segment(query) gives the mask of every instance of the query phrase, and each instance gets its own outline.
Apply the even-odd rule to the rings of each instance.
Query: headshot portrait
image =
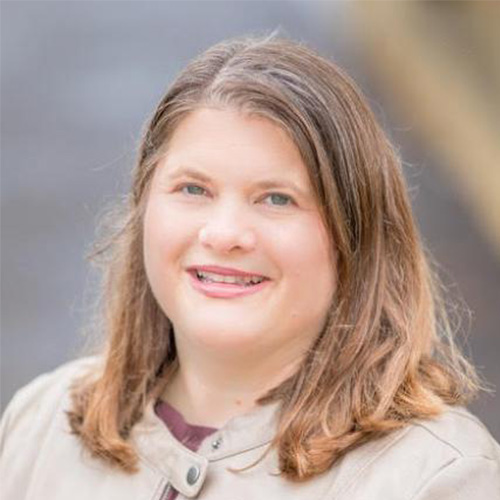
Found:
[[[500,11],[495,3],[447,2],[54,2],[2,3],[2,302],[0,492],[8,500],[62,499],[183,499],[464,500],[474,498],[500,500],[500,434],[498,304],[500,289],[500,222],[497,120],[499,73],[492,64]]]

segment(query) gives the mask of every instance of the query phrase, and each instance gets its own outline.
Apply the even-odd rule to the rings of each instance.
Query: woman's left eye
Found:
[[[266,204],[268,204],[275,206],[286,206],[290,205],[294,203],[294,200],[290,196],[280,193],[272,193],[263,198],[266,200],[271,200]]]

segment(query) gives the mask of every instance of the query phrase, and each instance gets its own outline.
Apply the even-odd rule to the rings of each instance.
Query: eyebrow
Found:
[[[285,187],[290,189],[302,196],[307,196],[308,192],[292,181],[268,178],[254,183],[254,185],[260,188],[265,189],[284,188]],[[206,183],[211,183],[211,178],[202,172],[190,167],[183,167],[181,166],[172,171],[168,172],[166,175],[170,181],[183,176],[188,176]]]
[[[180,177],[184,176],[188,176],[199,180],[207,183],[211,180],[208,176],[201,172],[195,169],[187,167],[179,167],[174,170],[168,170],[166,173],[166,177],[171,180],[174,180]]]

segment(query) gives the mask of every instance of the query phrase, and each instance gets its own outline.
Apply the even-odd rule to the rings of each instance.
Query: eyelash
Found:
[[[177,189],[182,193],[191,196],[196,196],[201,195],[207,192],[208,191],[204,188],[195,184],[184,184]],[[283,207],[297,204],[291,196],[281,193],[277,192],[273,192],[266,195],[264,199],[275,196],[277,196],[281,198],[285,198],[288,202],[285,204],[269,204],[272,206],[279,207]],[[202,190],[204,193],[200,193],[196,194],[186,192],[185,189],[193,187]]]

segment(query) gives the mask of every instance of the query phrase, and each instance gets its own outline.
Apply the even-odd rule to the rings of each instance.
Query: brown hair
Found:
[[[265,38],[241,38],[217,44],[189,64],[170,87],[145,131],[134,173],[132,190],[119,226],[99,253],[107,256],[103,305],[107,342],[101,372],[92,379],[83,380],[73,390],[73,407],[69,415],[72,428],[91,452],[132,473],[137,467],[137,454],[127,439],[132,426],[139,420],[146,404],[157,397],[177,363],[171,324],[154,299],[145,274],[142,251],[143,210],[152,173],[175,127],[187,114],[200,107],[229,107],[271,119],[288,132],[303,156],[337,255],[337,289],[325,328],[319,334],[296,374],[259,401],[281,400],[279,426],[273,444],[278,453],[282,475],[290,479],[303,480],[327,470],[337,458],[362,443],[421,418],[438,415],[446,405],[466,402],[480,387],[474,369],[457,350],[413,220],[398,157],[355,84],[338,67],[297,42],[272,36]]]

